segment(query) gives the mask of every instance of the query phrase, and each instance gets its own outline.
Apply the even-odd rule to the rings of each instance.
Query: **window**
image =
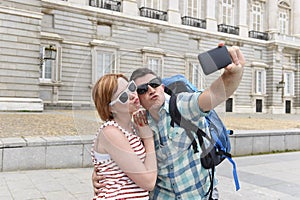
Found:
[[[289,15],[287,11],[281,10],[279,13],[279,32],[282,34],[289,34],[288,28],[289,26]]]
[[[279,7],[279,17],[278,15],[279,21],[278,19],[279,32],[282,34],[289,34],[289,30],[290,16],[290,10],[291,8],[287,1],[281,0],[278,5]]]
[[[116,73],[118,64],[117,63],[119,62],[117,58],[119,46],[117,43],[107,40],[98,40],[94,39],[89,43],[93,46],[92,51],[92,77],[91,84],[94,84],[99,78],[105,74],[110,73]]]
[[[255,72],[255,93],[258,94],[265,94],[266,88],[266,79],[265,75],[266,77],[265,70],[263,69],[257,69]]]
[[[286,100],[285,103],[285,113],[289,114],[290,112],[291,114],[291,101],[290,100]]]
[[[223,24],[230,25],[234,25],[234,20],[233,22],[234,17],[233,8],[233,0],[222,0],[222,20]]]
[[[160,74],[162,68],[161,65],[162,65],[162,61],[161,58],[157,57],[153,57],[149,56],[148,58],[147,56],[147,67],[156,73],[157,73],[158,76],[161,76],[161,72]]]
[[[189,68],[189,79],[193,85],[194,85],[199,89],[201,89],[203,87],[203,83],[201,75],[201,71],[198,69],[200,69],[200,65],[195,63],[190,63]]]
[[[150,69],[154,71],[158,76],[163,77],[163,73],[164,57],[165,53],[163,49],[158,48],[150,46],[151,47],[147,46],[141,49],[143,60],[143,66]]]
[[[251,24],[252,25],[251,29],[255,31],[262,31],[263,18],[262,15],[263,15],[262,12],[262,6],[260,2],[255,2],[252,6]]]
[[[182,16],[187,16],[197,18],[201,18],[201,0],[184,0],[184,15]]]
[[[262,99],[256,99],[256,112],[262,112],[263,104],[263,103]]]
[[[53,71],[56,63],[54,59],[49,59],[45,54],[45,48],[47,47],[41,47],[40,52],[40,57],[41,61],[40,66],[40,80],[47,81],[51,81],[53,76]]]
[[[226,111],[227,112],[233,112],[233,98],[228,98],[226,101],[226,109],[225,107]]]
[[[162,8],[162,0],[143,0],[142,4],[142,8],[144,5],[144,7],[151,8],[159,10],[163,9]]]
[[[284,93],[285,96],[293,96],[294,94],[294,73],[292,72],[285,72],[284,75],[284,80],[285,84]]]
[[[102,76],[108,73],[112,73],[113,70],[115,70],[115,57],[114,52],[106,51],[99,50],[101,51],[97,51],[96,68],[96,80]]]

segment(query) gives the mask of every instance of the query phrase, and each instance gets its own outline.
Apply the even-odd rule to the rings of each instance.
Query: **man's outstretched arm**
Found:
[[[239,85],[242,79],[243,72],[245,63],[245,59],[242,53],[238,47],[234,46],[227,49],[228,50],[232,60],[232,63],[226,67],[224,73],[216,80],[211,84],[211,86],[207,89],[199,96],[198,103],[202,111],[208,111],[214,108],[221,103],[225,101],[235,92]],[[219,45],[225,45],[220,43]]]

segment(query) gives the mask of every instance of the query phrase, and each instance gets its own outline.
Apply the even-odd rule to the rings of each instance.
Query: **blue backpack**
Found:
[[[165,86],[165,92],[171,96],[169,104],[169,110],[171,118],[171,126],[174,127],[174,123],[186,130],[187,136],[191,139],[193,148],[195,153],[199,152],[197,143],[193,133],[194,132],[197,136],[198,141],[202,151],[200,157],[202,166],[206,169],[212,169],[211,180],[213,180],[215,168],[218,165],[226,158],[230,161],[233,166],[233,174],[237,191],[240,189],[239,183],[237,175],[235,162],[233,160],[230,153],[231,147],[230,142],[229,135],[233,134],[233,130],[227,130],[223,123],[215,111],[216,110],[211,110],[205,119],[206,130],[210,132],[208,134],[194,124],[184,118],[180,113],[176,105],[177,98],[177,94],[181,92],[197,92],[198,90],[195,86],[190,83],[183,75],[176,75],[171,77],[162,79],[162,82]],[[210,189],[207,194],[210,193],[211,198],[213,187],[213,181],[211,181]],[[204,144],[204,138],[208,141],[210,145]]]

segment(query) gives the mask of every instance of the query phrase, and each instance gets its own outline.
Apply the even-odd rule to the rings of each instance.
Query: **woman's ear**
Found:
[[[111,106],[110,105],[108,110],[109,112],[109,119],[113,119],[114,118],[114,114],[112,110],[113,110]]]

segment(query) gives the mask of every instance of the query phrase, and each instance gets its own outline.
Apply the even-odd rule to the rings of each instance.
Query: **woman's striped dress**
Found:
[[[92,199],[95,200],[105,199],[114,200],[121,200],[125,199],[138,200],[148,200],[149,198],[148,191],[141,188],[134,183],[118,166],[110,157],[109,154],[101,154],[97,152],[92,147],[92,159],[95,166],[97,166],[98,171],[97,174],[105,176],[104,180],[100,181],[100,183],[104,183],[107,185],[99,190],[102,190]],[[129,132],[119,126],[116,122],[112,121],[107,121],[101,126],[96,135],[96,139],[102,129],[107,126],[114,126],[120,129],[124,133],[128,140],[132,148],[139,158],[144,162],[146,154],[146,152],[140,138],[135,134]]]

